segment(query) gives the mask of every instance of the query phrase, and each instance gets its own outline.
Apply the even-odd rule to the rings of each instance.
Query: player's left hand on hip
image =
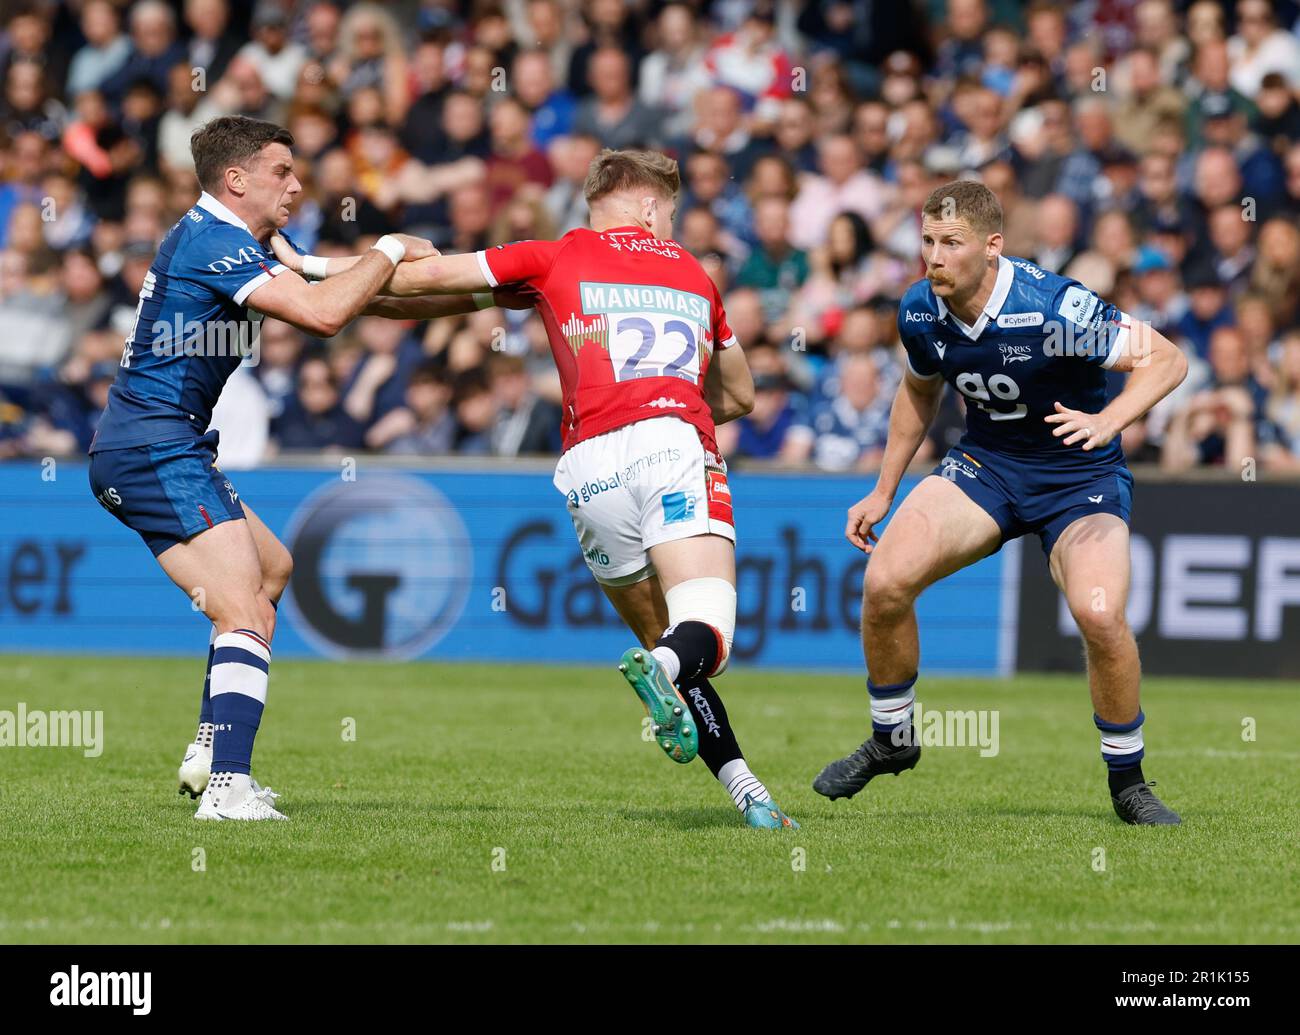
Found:
[[[1115,432],[1102,415],[1086,413],[1068,408],[1056,401],[1055,406],[1056,412],[1045,417],[1045,422],[1058,425],[1053,431],[1053,437],[1064,438],[1063,445],[1081,445],[1083,450],[1090,451],[1107,445],[1115,437]]]

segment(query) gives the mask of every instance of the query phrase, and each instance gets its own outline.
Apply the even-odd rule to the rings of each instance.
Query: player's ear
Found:
[[[986,244],[986,254],[989,259],[993,259],[997,258],[1002,254],[1004,239],[1001,231],[988,236]]]
[[[228,190],[233,194],[241,194],[246,190],[247,184],[247,177],[246,172],[241,166],[233,166],[227,168],[225,172],[225,180]]]

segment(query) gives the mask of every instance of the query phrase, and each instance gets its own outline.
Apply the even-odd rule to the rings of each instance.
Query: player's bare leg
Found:
[[[210,685],[217,627],[212,625],[198,725],[194,741],[187,746],[178,771],[179,792],[197,800],[206,787],[210,776],[215,725],[212,716]],[[288,550],[244,501],[241,505],[258,553],[263,588],[273,607],[277,606],[292,573],[292,559]]]
[[[199,604],[216,629],[211,686],[214,726],[212,777],[204,791],[196,819],[284,819],[273,806],[275,794],[257,786],[251,779],[251,752],[265,702],[275,610],[263,586],[261,558],[248,521],[226,521],[164,551],[157,560],[176,585]]]
[[[874,776],[911,769],[919,760],[920,746],[911,735],[914,688],[919,666],[919,643],[914,603],[923,590],[935,582],[991,553],[1001,541],[998,524],[953,483],[937,475],[926,478],[904,499],[870,554],[865,574],[862,616],[862,637],[871,701],[873,736],[850,755],[827,765],[814,781],[814,789],[833,800],[858,793]]]
[[[1140,663],[1136,641],[1125,617],[1130,573],[1129,529],[1123,520],[1112,514],[1094,514],[1076,520],[1064,530],[1053,547],[1050,562],[1051,575],[1060,588],[1083,637],[1095,723],[1101,734],[1102,756],[1108,767],[1110,789],[1115,812],[1127,822],[1137,824],[1177,824],[1180,818],[1159,801],[1144,780],[1141,763],[1144,753],[1140,699]]]
[[[682,761],[672,749],[681,746],[688,762],[697,751],[715,777],[721,782],[750,826],[765,828],[797,828],[798,824],[780,810],[763,784],[752,773],[737,742],[722,700],[708,678],[725,668],[734,627],[735,593],[734,545],[726,537],[711,534],[690,537],[653,547],[648,550],[656,575],[630,585],[602,587],[643,648],[626,651],[619,668],[640,696],[656,726],[657,739],[673,759]],[[665,724],[683,719],[691,725],[674,729],[675,738],[663,736]],[[666,711],[656,715],[655,704],[666,707]]]

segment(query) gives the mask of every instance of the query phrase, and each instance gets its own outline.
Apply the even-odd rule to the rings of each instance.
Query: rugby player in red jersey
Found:
[[[563,450],[553,482],[566,501],[587,565],[642,647],[626,651],[618,667],[646,706],[659,746],[675,761],[685,763],[700,755],[753,828],[797,828],[749,769],[710,677],[723,672],[731,652],[736,610],[733,510],[724,461],[715,443],[715,425],[742,416],[752,408],[753,385],[744,355],[729,327],[716,287],[696,259],[670,238],[680,179],[676,161],[656,152],[606,150],[592,164],[584,187],[592,229],[577,228],[556,241],[522,241],[463,255],[429,257],[401,265],[367,313],[400,318],[431,318],[499,304],[535,308],[544,323],[563,386]],[[280,260],[317,278],[344,272],[355,259],[302,257],[276,244]]]

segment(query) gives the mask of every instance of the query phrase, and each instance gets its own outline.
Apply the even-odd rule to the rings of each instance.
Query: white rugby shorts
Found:
[[[724,461],[705,450],[693,425],[673,417],[660,417],[633,423],[576,444],[559,458],[553,484],[564,495],[585,560],[598,582],[613,585],[633,583],[654,574],[647,551],[657,544],[703,534],[713,533],[735,541],[734,520]]]

